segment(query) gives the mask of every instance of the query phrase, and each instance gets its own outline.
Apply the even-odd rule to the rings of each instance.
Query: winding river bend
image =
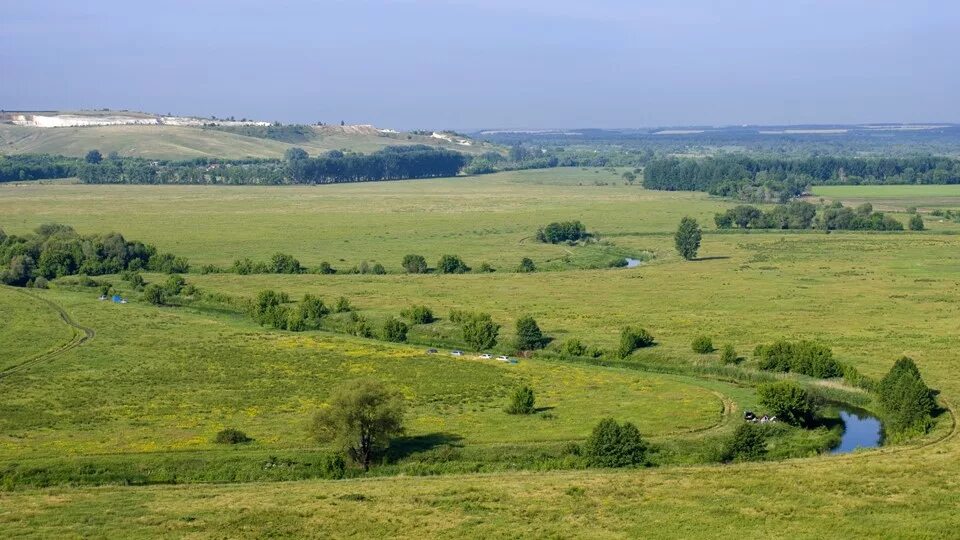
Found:
[[[861,448],[875,448],[882,445],[883,437],[882,424],[879,419],[862,410],[841,407],[839,413],[844,426],[844,431],[839,445],[831,450],[831,454],[841,454],[848,453]]]

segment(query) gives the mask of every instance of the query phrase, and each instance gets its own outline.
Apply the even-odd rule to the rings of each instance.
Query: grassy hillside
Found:
[[[391,145],[423,144],[448,148],[468,153],[488,151],[495,147],[478,145],[471,147],[453,144],[435,138],[409,134],[382,134],[373,129],[360,126],[333,126],[313,127],[310,139],[295,145],[265,138],[245,136],[218,130],[181,126],[147,126],[129,125],[84,127],[42,128],[0,124],[0,154],[30,153],[47,153],[81,157],[91,149],[98,149],[105,155],[113,151],[125,156],[165,159],[184,159],[196,157],[241,158],[280,158],[289,147],[300,146],[313,156],[331,150],[348,150],[367,153]]]
[[[0,187],[0,228],[19,234],[50,220],[71,223],[84,233],[116,230],[203,263],[227,264],[241,256],[263,260],[279,249],[312,266],[324,260],[343,268],[368,260],[382,261],[389,275],[186,275],[200,289],[246,299],[266,288],[333,299],[346,295],[364,317],[378,323],[414,303],[429,305],[442,320],[411,329],[411,339],[447,338],[456,329],[445,319],[451,308],[487,311],[502,325],[501,343],[510,342],[516,317],[531,313],[548,335],[612,349],[624,324],[643,325],[658,341],[614,368],[535,357],[513,365],[424,353],[425,346],[394,344],[319,331],[295,333],[258,328],[242,313],[210,304],[162,308],[145,304],[118,276],[107,276],[132,302],[120,306],[97,301],[97,293],[58,282],[48,291],[19,292],[0,287],[0,309],[34,305],[13,332],[0,328],[0,350],[43,351],[70,337],[50,300],[97,335],[52,360],[0,379],[0,474],[10,491],[0,491],[0,530],[6,536],[328,537],[332,536],[461,537],[950,537],[960,522],[960,442],[952,414],[942,414],[931,433],[906,443],[842,456],[817,455],[816,440],[778,439],[770,451],[811,457],[759,463],[704,466],[700,449],[727,438],[743,410],[758,406],[752,385],[705,376],[720,371],[719,353],[694,354],[689,343],[703,333],[749,357],[738,370],[753,370],[753,346],[782,338],[819,340],[861,372],[877,378],[901,355],[911,355],[945,407],[960,402],[960,385],[955,375],[960,356],[960,237],[957,224],[932,222],[925,232],[715,231],[711,215],[735,203],[692,193],[648,191],[618,182],[615,171],[569,169],[508,173],[484,177],[303,188],[37,185]],[[369,373],[398,387],[408,400],[408,433],[397,456],[362,479],[267,482],[298,477],[325,448],[306,437],[306,424],[337,381]],[[581,440],[604,415],[635,422],[655,448],[654,467],[624,470],[563,470],[562,445]],[[399,273],[400,258],[410,252],[424,254],[432,264],[443,252],[461,254],[472,266],[487,260],[501,269],[492,274],[408,275]],[[558,219],[580,219],[606,243],[574,246],[537,244],[531,237],[537,227]],[[685,262],[673,252],[673,231],[682,215],[696,216],[706,228],[699,260]],[[535,387],[542,412],[522,419],[502,411],[508,395],[521,381]],[[611,256],[647,252],[656,257],[632,269],[584,269]],[[255,441],[225,449],[210,441],[226,425],[244,429]],[[522,274],[511,271],[524,255],[550,271]],[[184,486],[72,487],[63,484],[192,483]],[[911,199],[930,196],[919,188],[885,197]],[[843,198],[869,199],[873,193],[846,188]],[[36,328],[38,346],[22,337]]]

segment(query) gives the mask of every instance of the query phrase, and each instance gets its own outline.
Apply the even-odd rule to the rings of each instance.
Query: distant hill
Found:
[[[423,132],[409,133],[378,129],[370,125],[320,126],[283,126],[279,130],[267,122],[242,121],[217,121],[182,117],[154,116],[141,113],[97,112],[79,113],[46,112],[31,114],[5,112],[0,118],[0,154],[45,153],[80,157],[92,149],[98,149],[105,155],[114,151],[124,156],[164,159],[184,159],[197,157],[242,158],[280,158],[289,147],[298,146],[314,156],[331,150],[344,150],[368,153],[387,146],[419,144],[451,149],[467,153],[479,153],[499,149],[495,144],[477,142],[464,137],[443,132]],[[65,127],[39,127],[43,125]]]

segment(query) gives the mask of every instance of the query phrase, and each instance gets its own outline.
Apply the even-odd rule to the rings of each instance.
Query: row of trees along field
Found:
[[[644,186],[649,189],[703,191],[716,195],[756,201],[779,200],[783,202],[801,194],[809,185],[841,184],[846,185],[873,184],[960,184],[960,160],[931,156],[885,158],[875,157],[828,157],[820,156],[797,159],[751,157],[746,155],[722,155],[703,158],[668,158],[651,160],[644,169]]]
[[[870,203],[861,204],[855,208],[845,207],[838,201],[819,208],[815,205],[804,201],[792,201],[786,204],[780,204],[767,211],[750,205],[740,205],[715,215],[714,222],[719,229],[739,228],[744,229],[804,229],[897,231],[905,229],[903,224],[894,218],[875,211]],[[918,214],[914,214],[909,223],[911,230],[924,230],[923,218]]]
[[[388,147],[369,154],[358,154],[333,151],[312,159],[302,148],[292,148],[287,151],[284,160],[223,160],[200,158],[187,161],[153,161],[136,158],[106,159],[98,162],[87,162],[79,166],[77,175],[82,182],[92,184],[253,184],[277,185],[282,184],[321,184],[456,176],[467,161],[467,157],[458,152],[419,145]]]

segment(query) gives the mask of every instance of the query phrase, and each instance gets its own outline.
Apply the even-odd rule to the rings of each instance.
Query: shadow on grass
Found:
[[[710,257],[697,257],[689,260],[696,262],[702,261],[721,260],[726,260],[731,258],[728,256],[712,256]]]
[[[401,437],[392,441],[386,453],[386,458],[392,462],[408,457],[414,454],[428,451],[441,446],[457,444],[463,439],[460,435],[448,433],[439,432],[421,435]]]

